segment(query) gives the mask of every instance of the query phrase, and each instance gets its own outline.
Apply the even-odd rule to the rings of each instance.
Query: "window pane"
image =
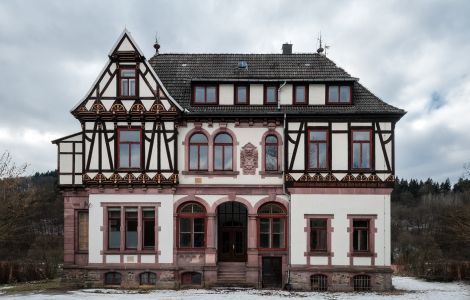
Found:
[[[270,135],[266,137],[266,143],[270,143],[277,144],[277,137],[272,135]]]
[[[312,219],[311,218],[310,223],[311,228],[326,228],[327,224],[327,220],[323,219]]]
[[[129,79],[129,96],[134,96],[136,95],[135,90],[135,79]]]
[[[225,133],[222,133],[217,135],[214,141],[216,143],[227,143],[231,144],[232,143],[232,139],[230,135]]]
[[[204,134],[198,133],[191,135],[190,143],[208,143],[207,137]]]
[[[306,100],[305,86],[296,86],[295,95],[296,99],[294,100],[298,103],[303,103],[307,102],[304,100]]]
[[[309,168],[318,168],[319,166],[317,157],[318,153],[318,144],[314,143],[310,143],[309,154]]]
[[[203,87],[197,86],[199,87],[195,87],[195,102],[200,103],[204,103],[205,101],[205,88]]]
[[[263,248],[269,248],[269,234],[267,233],[260,233],[260,247]]]
[[[282,222],[283,220],[278,218],[274,218],[272,219],[273,227],[273,233],[280,233],[282,230],[283,222]]]
[[[350,87],[348,86],[341,86],[340,89],[340,102],[346,102],[346,103],[350,102]]]
[[[319,249],[324,250],[328,249],[327,248],[327,234],[326,230],[319,230],[319,241],[318,243]]]
[[[339,98],[338,91],[338,86],[329,86],[328,91],[328,102],[338,102]]]
[[[129,95],[129,91],[128,80],[126,79],[121,79],[121,95],[123,96],[127,96]]]
[[[224,160],[224,170],[232,170],[232,146],[225,146]]]
[[[273,234],[272,237],[272,244],[271,248],[281,248],[281,235],[279,234]]]
[[[214,149],[214,169],[217,170],[222,170],[222,155],[223,147],[221,146],[215,146]]]
[[[127,144],[120,144],[119,147],[119,167],[122,168],[128,168],[129,166],[129,145]]]
[[[354,220],[353,223],[353,227],[356,228],[368,228],[369,226],[369,221],[367,220]]]
[[[120,131],[119,132],[119,141],[122,142],[140,142],[140,131],[138,130],[122,130]]]
[[[362,161],[361,168],[370,168],[370,150],[369,143],[363,143],[362,146]]]
[[[207,95],[206,101],[207,99],[207,103],[216,103],[216,87],[207,87],[206,90]]]
[[[206,146],[200,146],[200,161],[199,166],[200,170],[207,170],[208,168],[208,147]]]
[[[121,70],[121,77],[135,77],[135,70],[133,69],[123,69],[125,70]]]
[[[264,219],[260,219],[260,232],[263,233],[269,233],[270,231],[270,224],[269,219],[263,218]]]
[[[204,218],[198,218],[194,219],[194,232],[197,233],[204,233]]]
[[[320,143],[319,146],[319,168],[327,168],[327,156],[326,143]]]
[[[194,236],[194,247],[204,247],[204,233],[195,233]]]
[[[140,162],[141,164],[140,157],[140,144],[131,144],[131,166],[132,168],[136,168],[140,167]]]
[[[187,218],[181,218],[180,221],[180,232],[185,233],[187,233],[191,231],[191,223],[190,225],[191,219]]]
[[[144,248],[153,248],[155,245],[155,221],[153,220],[144,220],[143,225],[144,225],[143,232],[143,244]]]
[[[359,250],[364,251],[368,251],[368,231],[366,230],[362,230],[358,233],[360,234],[360,241]]]
[[[194,170],[198,169],[198,146],[191,145],[190,148],[190,170]]]
[[[268,171],[272,171],[277,170],[277,155],[278,157],[277,150],[277,146],[268,145],[270,146],[266,146],[266,153],[265,158],[266,160],[265,165],[265,169]]]
[[[181,233],[180,236],[180,247],[191,247],[191,233]]]
[[[146,218],[154,218],[155,214],[155,210],[152,208],[143,208],[143,217]]]
[[[368,131],[353,131],[353,140],[356,141],[370,141],[370,132]]]
[[[276,87],[272,86],[266,88],[266,102],[269,103],[276,103]]]
[[[109,228],[108,247],[111,249],[119,249],[120,247],[120,220],[118,219],[112,219],[110,220],[109,221]]]
[[[326,131],[320,130],[313,130],[311,131],[310,132],[310,141],[326,141],[327,135]]]
[[[127,208],[125,213],[126,217],[126,248],[137,248],[137,228],[138,224],[137,217],[137,209],[133,208]]]
[[[359,143],[354,143],[353,146],[353,168],[360,168],[360,149],[361,147]]]
[[[237,89],[237,102],[240,103],[246,103],[247,101],[247,87],[243,86],[238,86]]]

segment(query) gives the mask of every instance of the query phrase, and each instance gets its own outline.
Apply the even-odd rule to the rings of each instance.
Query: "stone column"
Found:
[[[247,246],[247,259],[246,278],[247,282],[252,283],[257,287],[258,287],[259,264],[257,242],[258,241],[257,218],[257,214],[248,214],[247,235],[248,235],[247,240],[248,241]]]

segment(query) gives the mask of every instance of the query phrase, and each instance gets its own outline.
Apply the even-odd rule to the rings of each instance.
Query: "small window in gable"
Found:
[[[206,85],[200,84],[202,85],[195,85],[193,88],[193,103],[196,104],[217,104],[218,102],[218,90],[216,85]]]
[[[352,93],[351,86],[347,85],[330,85],[327,89],[327,103],[330,104],[347,104],[351,103]]]
[[[119,73],[120,77],[119,81],[120,85],[119,92],[119,96],[128,97],[136,96],[137,85],[136,76],[136,69],[132,68],[122,68]]]

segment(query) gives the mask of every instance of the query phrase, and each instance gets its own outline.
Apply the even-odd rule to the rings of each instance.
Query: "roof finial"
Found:
[[[325,56],[326,56],[327,52],[325,51],[331,47],[325,43],[324,49],[322,44],[322,40],[321,31],[318,38],[319,45],[319,49],[318,47],[317,52],[319,54],[323,54],[323,51]]]
[[[155,42],[153,46],[154,47],[156,51],[156,55],[160,54],[159,53],[160,45],[158,41],[158,32],[156,32],[155,37]]]

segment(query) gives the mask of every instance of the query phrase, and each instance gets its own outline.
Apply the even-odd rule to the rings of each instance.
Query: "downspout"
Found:
[[[278,88],[277,97],[277,109],[280,110],[280,97],[279,97],[281,89],[286,85],[286,81],[284,81],[284,83]],[[285,118],[285,113],[284,116]]]

